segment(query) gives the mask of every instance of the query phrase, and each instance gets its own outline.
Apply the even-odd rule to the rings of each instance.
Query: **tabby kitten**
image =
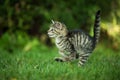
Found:
[[[65,25],[66,24],[60,23],[62,22],[54,21],[52,19],[52,24],[50,26],[50,30],[49,28],[48,33],[49,37],[54,37],[55,39],[56,46],[58,47],[60,55],[62,56],[60,57],[56,57],[55,60],[58,61],[62,62],[69,61],[77,59],[79,60],[78,65],[80,66],[84,64],[88,58],[90,54],[91,54],[95,47],[98,42],[98,41],[100,34],[100,9],[96,14],[94,26],[94,35],[93,37],[89,35],[82,31],[78,30],[69,31]]]

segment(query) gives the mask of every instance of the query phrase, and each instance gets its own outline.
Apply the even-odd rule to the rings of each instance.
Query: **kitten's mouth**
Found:
[[[48,36],[51,37],[56,37],[52,34],[48,33]]]

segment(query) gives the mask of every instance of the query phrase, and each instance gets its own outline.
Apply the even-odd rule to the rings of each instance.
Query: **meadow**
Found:
[[[54,57],[59,56],[58,52],[56,47],[47,47],[43,45],[42,45],[35,47],[28,51],[20,50],[21,49],[16,49],[11,53],[10,53],[4,49],[1,48],[0,51],[0,80],[120,80],[120,52],[118,51],[114,51],[109,48],[105,47],[103,47],[103,44],[99,44],[92,54],[89,58],[87,62],[84,66],[80,67],[77,66],[77,61],[67,62],[62,63],[60,62],[56,62],[54,61]]]
[[[68,0],[70,1],[64,0],[10,0],[0,0],[0,56],[0,80],[120,80],[120,0]],[[47,32],[51,23],[51,19],[59,21],[63,23],[67,26],[68,29],[73,30],[78,30],[80,29],[92,35],[94,34],[93,29],[95,17],[95,13],[99,10],[101,10],[101,33],[99,43],[93,53],[89,58],[87,62],[84,66],[80,67],[79,68],[77,64],[77,60],[70,62],[62,62],[64,63],[54,61],[54,57],[55,57],[59,56],[58,51],[58,49],[53,45],[54,41],[47,36]]]

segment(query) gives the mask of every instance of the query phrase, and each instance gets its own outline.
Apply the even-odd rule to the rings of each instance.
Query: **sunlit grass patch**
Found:
[[[40,48],[40,46],[25,52],[27,51],[16,50],[15,49],[13,53],[10,53],[4,50],[0,49],[0,80],[39,80],[78,80],[115,80],[119,80],[120,78],[119,76],[120,72],[119,68],[120,66],[120,54],[117,54],[113,51],[109,49],[104,49],[106,48],[102,46],[98,46],[95,51],[91,55],[84,67],[78,67],[77,65],[77,61],[68,62],[60,63],[54,61],[54,57],[59,56],[59,55],[56,48],[46,48],[48,47]]]

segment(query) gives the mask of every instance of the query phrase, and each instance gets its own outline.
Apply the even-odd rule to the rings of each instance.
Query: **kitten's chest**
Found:
[[[62,49],[66,48],[67,41],[66,38],[58,37],[60,38],[56,38],[55,43],[58,48],[64,50]]]
[[[60,48],[60,44],[61,40],[57,38],[55,41],[56,46],[59,48]]]

